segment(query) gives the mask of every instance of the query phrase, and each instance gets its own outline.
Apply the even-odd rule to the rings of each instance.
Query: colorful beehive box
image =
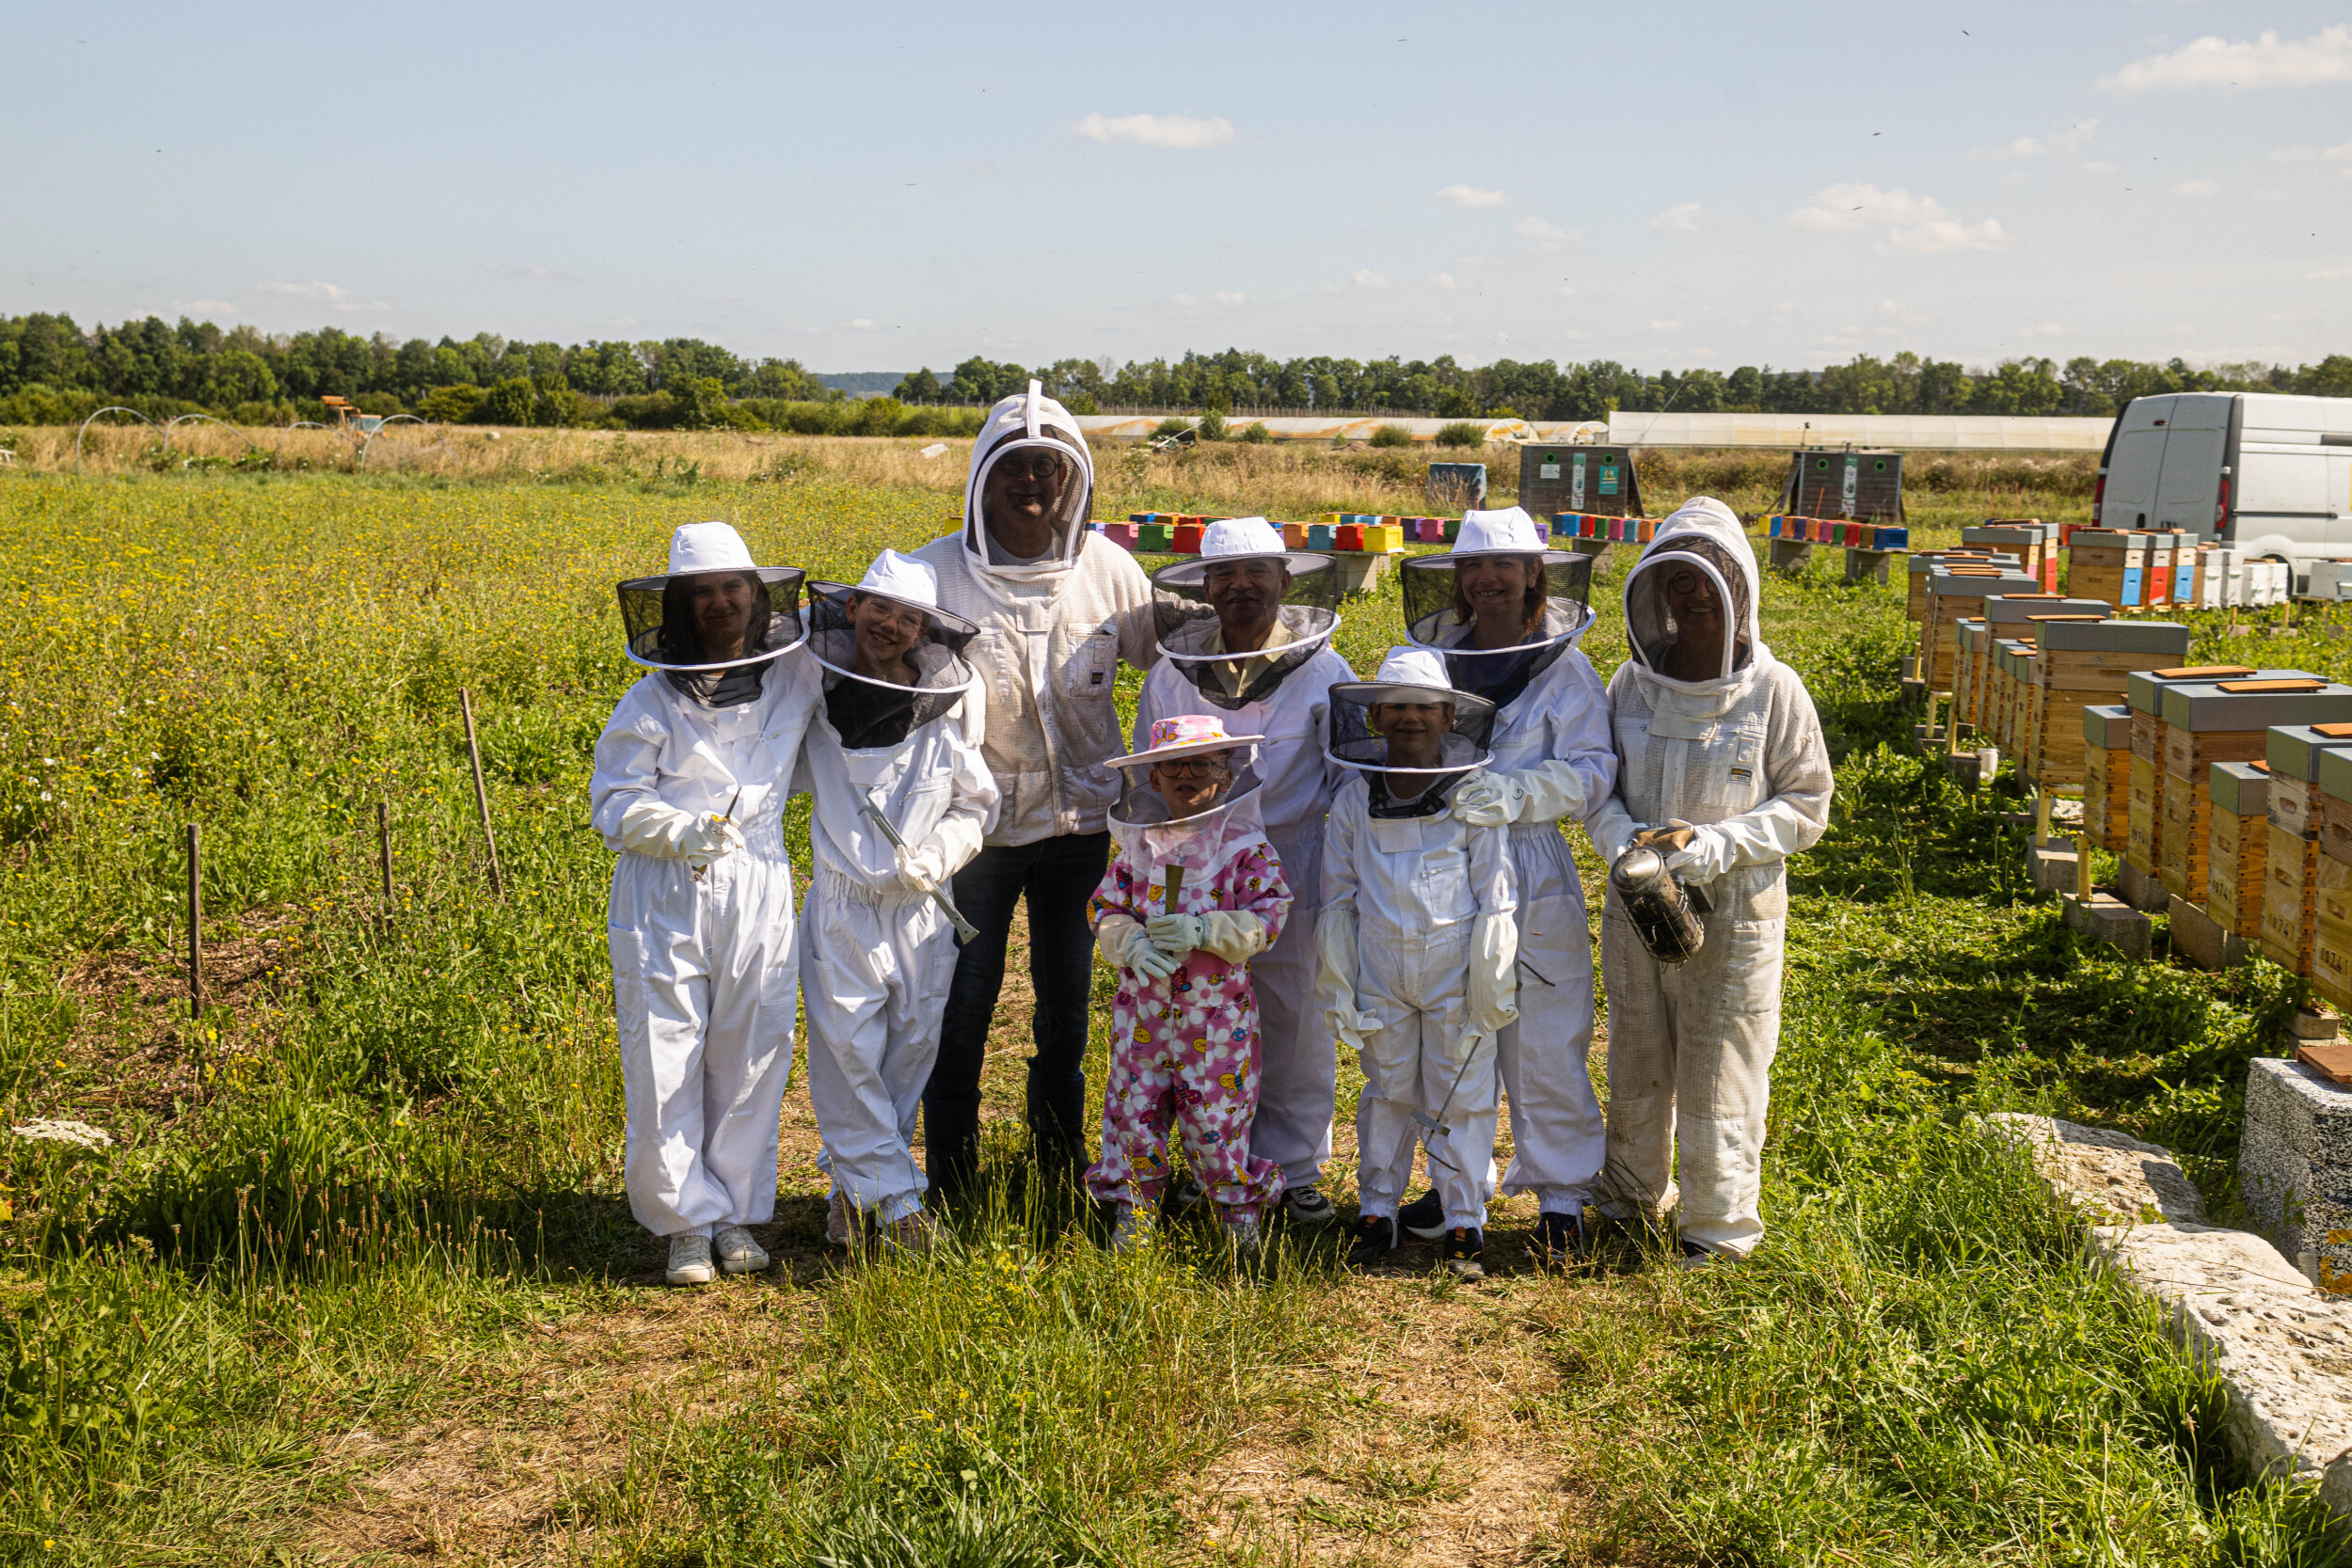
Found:
[[[1956,653],[1952,626],[1963,616],[1981,616],[1981,600],[1988,594],[2030,592],[2036,587],[2035,580],[2020,573],[1987,567],[1945,567],[1929,573],[1927,615],[1922,625],[1922,674],[1928,678],[1931,691],[1955,692],[1954,679]]]
[[[1335,548],[1343,552],[1361,552],[1364,548],[1364,525],[1357,520],[1343,521],[1335,531]]]
[[[1106,538],[1131,551],[1136,548],[1142,525],[1133,521],[1105,523],[1102,531]]]
[[[1459,518],[1450,518],[1443,521],[1440,532],[1441,536],[1440,543],[1454,543],[1458,538],[1461,523]]]
[[[1366,530],[1366,549],[1379,553],[1397,553],[1403,550],[1405,542],[1403,527],[1397,523],[1385,522]]]
[[[1136,548],[1142,553],[1167,553],[1172,549],[1172,525],[1154,521],[1140,525]]]
[[[2210,837],[2210,797],[2206,787],[2212,763],[2262,760],[2266,752],[2266,733],[2272,726],[2352,721],[2352,687],[2297,673],[2281,678],[2224,680],[2210,685],[2169,684],[2162,691],[2164,788],[2163,826],[2157,846],[2158,878],[2168,891],[2192,902],[2202,896],[2207,879],[2204,859]]]
[[[2075,530],[2067,546],[2067,588],[2071,594],[2103,599],[2123,608],[2139,608],[2142,602],[2140,583],[2147,561],[2146,536],[2125,530]]]
[[[2230,932],[2254,943],[2260,941],[2267,857],[2267,804],[2270,778],[2266,761],[2214,763],[2209,775],[2208,794],[2211,817],[2204,905],[2210,916]]]
[[[2041,581],[2045,591],[2055,592],[2054,569],[2046,555],[2046,540],[2037,520],[1989,520],[1986,525],[1963,528],[1962,544],[1986,546],[2019,557],[2022,570]]]
[[[1171,531],[1171,547],[1176,553],[1196,554],[1200,552],[1204,528],[1200,523],[1185,522],[1175,526]]]
[[[2220,667],[2175,667],[2153,672],[2135,672],[2126,677],[2125,703],[2132,712],[2127,833],[2123,854],[2127,863],[2145,876],[2155,877],[2163,823],[2163,794],[2164,790],[2162,692],[2167,684],[2209,684],[2217,679],[2252,676],[2259,673],[2240,666]]]
[[[1308,547],[1310,525],[1304,522],[1283,522],[1280,526],[1285,546],[1289,549],[1302,550]]]
[[[2130,757],[2130,709],[2122,704],[2087,705],[2082,709],[2079,743],[2083,758],[2081,775],[2084,791],[2084,832],[2094,847],[2120,853],[2124,848],[2128,831],[2128,768]]]
[[[1327,521],[1309,524],[1309,539],[1307,547],[1311,550],[1327,551],[1337,548],[1338,525]]]

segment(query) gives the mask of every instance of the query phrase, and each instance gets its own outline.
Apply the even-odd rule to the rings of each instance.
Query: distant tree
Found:
[[[1387,449],[1406,448],[1412,445],[1411,436],[1405,427],[1394,424],[1383,424],[1373,432],[1368,443],[1371,447]]]
[[[439,386],[425,395],[417,408],[420,416],[431,422],[450,424],[468,422],[485,396],[483,388],[470,383],[460,383]]]
[[[537,392],[528,377],[513,376],[500,381],[490,388],[470,415],[470,422],[511,427],[530,425]]]
[[[902,378],[893,395],[898,402],[914,404],[933,404],[942,402],[942,388],[937,377],[926,367]]]
[[[1213,405],[1200,418],[1196,427],[1200,440],[1208,441],[1223,441],[1226,437],[1227,423],[1225,412],[1219,407]]]

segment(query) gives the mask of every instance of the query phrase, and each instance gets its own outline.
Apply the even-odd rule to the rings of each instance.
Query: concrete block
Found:
[[[2300,1006],[2288,1022],[2288,1034],[2291,1040],[2327,1041],[2334,1039],[2341,1031],[2341,1017],[2323,1004]]]
[[[1906,682],[1922,680],[1920,670],[1921,659],[1918,655],[1900,657],[1900,678]]]
[[[2127,862],[2119,859],[2116,890],[2122,902],[2137,910],[2146,912],[2163,912],[2168,909],[2171,895],[2154,874],[2139,872]]]
[[[1924,706],[1927,700],[1928,689],[1926,681],[1915,677],[1906,676],[1901,679],[1899,689],[1899,703],[1905,706]]]
[[[2245,1203],[2265,1232],[2312,1282],[2330,1291],[2352,1292],[2352,1086],[2332,1084],[2312,1068],[2292,1060],[2259,1058],[2249,1064],[2239,1169]]]
[[[2169,901],[2170,938],[2173,951],[2201,970],[2217,971],[2235,966],[2251,957],[2251,945],[2242,937],[2228,930],[2202,909],[2172,895]]]
[[[1944,725],[1915,724],[1914,728],[1915,748],[1923,754],[1942,755],[1946,745],[1946,734]]]
[[[2087,904],[2072,894],[2062,895],[2063,916],[2069,927],[2114,947],[2125,958],[2144,960],[2152,955],[2153,921],[2106,891],[2095,891]]]
[[[2037,893],[2072,893],[2077,885],[2077,854],[2073,848],[2057,848],[2058,840],[2050,847],[2029,848],[2029,870],[2032,885]]]
[[[1803,572],[1810,565],[1814,547],[1812,543],[1776,539],[1769,541],[1769,564],[1774,570],[1792,575]]]

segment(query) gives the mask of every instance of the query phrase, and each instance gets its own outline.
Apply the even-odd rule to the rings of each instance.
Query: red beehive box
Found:
[[[1354,551],[1359,552],[1364,549],[1363,526],[1359,523],[1345,523],[1338,526],[1336,548],[1343,552]]]
[[[1204,528],[1197,520],[1179,523],[1173,531],[1173,548],[1176,553],[1196,554],[1200,551]]]

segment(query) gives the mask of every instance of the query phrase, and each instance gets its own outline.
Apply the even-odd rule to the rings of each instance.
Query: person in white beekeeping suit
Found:
[[[1495,1192],[1496,1037],[1516,1013],[1517,885],[1505,829],[1470,827],[1453,813],[1450,796],[1488,759],[1493,705],[1450,687],[1439,655],[1422,649],[1392,648],[1374,681],[1337,684],[1329,691],[1329,755],[1353,773],[1337,791],[1326,832],[1317,998],[1340,1040],[1355,1049],[1365,1076],[1357,1116],[1359,1212],[1349,1260],[1360,1268],[1378,1262],[1399,1244],[1398,1212],[1417,1146],[1424,1142],[1444,1223],[1443,1265],[1459,1278],[1482,1279],[1486,1205]]]
[[[937,572],[941,608],[978,626],[967,655],[979,674],[988,708],[982,753],[1003,798],[997,821],[979,852],[955,878],[954,898],[978,935],[961,945],[923,1114],[930,1177],[953,1193],[977,1170],[982,1064],[1002,981],[1014,906],[1026,900],[1030,973],[1036,998],[1026,1108],[1036,1158],[1049,1179],[1074,1181],[1084,1169],[1088,1112],[1084,1070],[1095,954],[1087,904],[1110,858],[1108,814],[1120,787],[1106,761],[1125,750],[1114,699],[1120,661],[1148,672],[1154,658],[1150,581],[1127,551],[1087,529],[1093,488],[1092,458],[1074,420],[1035,383],[993,407],[972,449],[962,529],[914,552]]]
[[[1759,633],[1757,567],[1735,514],[1716,499],[1695,498],[1670,515],[1625,582],[1629,658],[1610,680],[1619,771],[1615,790],[1589,818],[1594,840],[1612,865],[1645,830],[1670,830],[1666,870],[1710,903],[1699,952],[1677,965],[1651,956],[1613,887],[1602,919],[1603,974],[1609,1001],[1609,1163],[1598,1207],[1613,1218],[1655,1229],[1676,1199],[1675,1151],[1679,1142],[1678,1234],[1686,1265],[1747,1255],[1763,1235],[1758,1198],[1771,1066],[1777,1045],[1787,902],[1785,860],[1818,841],[1827,823],[1834,781],[1818,713],[1799,675],[1774,658]]]
[[[939,1234],[922,1197],[929,1185],[912,1149],[917,1111],[937,1052],[938,1031],[956,961],[953,925],[934,895],[977,853],[998,814],[999,793],[978,750],[986,717],[977,675],[962,655],[977,628],[937,609],[936,575],[926,562],[884,549],[855,587],[819,581],[810,586],[808,658],[821,669],[822,708],[809,729],[796,787],[813,790],[811,889],[803,912],[802,990],[807,1016],[809,1092],[824,1147],[819,1163],[834,1181],[826,1232],[834,1245],[857,1245],[872,1221],[888,1246],[929,1251]]]
[[[1466,513],[1451,552],[1404,560],[1401,579],[1408,640],[1442,654],[1451,685],[1496,704],[1492,764],[1456,787],[1451,807],[1456,819],[1478,828],[1507,827],[1518,894],[1518,1019],[1497,1036],[1498,1063],[1508,1105],[1514,1152],[1501,1190],[1536,1195],[1540,1212],[1529,1246],[1539,1262],[1565,1262],[1584,1247],[1583,1210],[1600,1174],[1605,1149],[1604,1122],[1587,1068],[1596,1020],[1591,932],[1579,872],[1563,829],[1609,794],[1617,773],[1606,689],[1578,643],[1595,619],[1588,604],[1591,558],[1548,548],[1529,514],[1514,508]],[[1448,1225],[1436,1191],[1402,1210],[1400,1223],[1413,1234],[1434,1238]]]
[[[1341,770],[1324,755],[1328,689],[1356,675],[1328,641],[1338,624],[1339,574],[1330,556],[1286,550],[1279,532],[1263,517],[1220,519],[1206,526],[1199,558],[1181,560],[1152,575],[1161,661],[1142,685],[1133,733],[1140,750],[1158,719],[1200,714],[1265,737],[1255,754],[1264,831],[1281,863],[1293,901],[1279,941],[1249,964],[1262,1031],[1262,1074],[1250,1152],[1283,1172],[1282,1212],[1294,1223],[1318,1227],[1336,1218],[1337,1209],[1318,1186],[1331,1148],[1337,1068],[1333,1035],[1313,996],[1324,823]],[[1201,1189],[1191,1183],[1184,1195],[1196,1202]]]
[[[669,1240],[668,1282],[707,1284],[717,1268],[739,1274],[765,1270],[770,1259],[745,1227],[771,1220],[774,1208],[781,1101],[791,1066],[796,1016],[794,887],[781,810],[818,692],[809,666],[779,659],[801,643],[801,570],[756,566],[736,530],[720,521],[677,528],[666,576],[631,579],[618,586],[628,657],[650,670],[622,699],[596,743],[591,788],[592,823],[617,858],[607,922],[626,1094],[625,1184],[636,1220]]]

